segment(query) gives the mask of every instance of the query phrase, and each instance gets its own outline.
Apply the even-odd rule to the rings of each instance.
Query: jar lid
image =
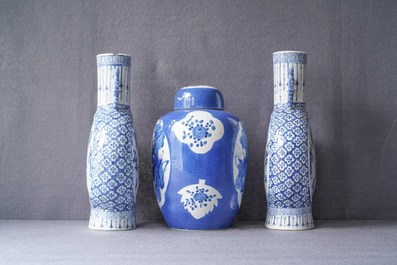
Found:
[[[180,89],[177,92],[174,99],[174,109],[217,109],[224,110],[224,102],[222,93],[216,88],[209,86],[188,86]]]

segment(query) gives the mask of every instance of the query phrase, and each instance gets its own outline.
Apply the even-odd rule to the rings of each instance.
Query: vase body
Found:
[[[87,159],[87,184],[91,209],[89,224],[89,228],[97,230],[125,230],[132,229],[136,226],[135,207],[138,184],[138,158],[133,120],[129,103],[130,56],[124,55],[103,54],[97,56],[98,82],[98,105],[94,118],[89,141]]]
[[[153,135],[153,172],[155,192],[158,204],[166,222],[171,228],[193,230],[221,229],[229,227],[235,218],[241,203],[244,189],[247,166],[247,139],[242,122],[235,116],[223,110],[223,97],[220,91],[210,86],[184,87],[178,91],[174,101],[174,110],[160,118],[156,124]]]
[[[314,228],[312,213],[312,198],[316,182],[315,169],[315,154],[304,98],[304,94],[307,55],[303,52],[287,52],[277,52],[273,54],[274,78],[274,107],[271,117],[268,134],[265,158],[265,175],[264,179],[267,198],[267,213],[265,226],[271,229],[288,230],[301,230]]]

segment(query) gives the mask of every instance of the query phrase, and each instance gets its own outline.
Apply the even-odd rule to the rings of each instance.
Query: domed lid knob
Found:
[[[224,102],[222,93],[216,88],[208,86],[187,86],[189,87],[184,87],[178,90],[175,96],[174,101],[174,109],[215,109],[224,110]]]

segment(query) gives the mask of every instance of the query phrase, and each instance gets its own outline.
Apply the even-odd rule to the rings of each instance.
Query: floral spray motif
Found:
[[[180,121],[175,123],[172,127],[179,141],[180,141],[188,145],[191,150],[196,153],[201,154],[207,153],[212,147],[215,142],[221,139],[224,133],[224,126],[220,120],[212,116],[209,112],[203,111],[193,111],[187,115],[184,119]]]
[[[178,193],[182,195],[181,202],[183,203],[184,207],[195,219],[199,219],[205,216],[214,210],[214,207],[218,206],[218,200],[222,198],[221,194],[214,188],[205,184],[205,180],[200,179],[198,184],[190,185],[182,189]]]

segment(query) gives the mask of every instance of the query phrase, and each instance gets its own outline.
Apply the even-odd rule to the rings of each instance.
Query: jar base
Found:
[[[195,228],[191,227],[187,228],[181,228],[171,227],[169,226],[170,229],[178,231],[190,232],[199,231],[205,231],[222,230],[226,230],[230,228],[230,226],[215,227],[201,228]]]
[[[312,214],[311,208],[291,209],[282,209],[268,208],[268,212],[265,223],[265,227],[269,229],[282,230],[292,230],[296,231],[299,230],[305,230],[312,229],[315,227]]]
[[[229,220],[224,220],[223,222],[219,222],[219,219],[217,223],[213,222],[196,222],[192,223],[186,222],[182,222],[182,220],[170,220],[166,218],[165,219],[167,226],[173,230],[186,231],[201,231],[220,230],[224,230],[229,228],[232,226],[234,218]]]
[[[112,231],[120,231],[131,230],[136,228],[135,211],[116,212],[112,212],[95,209],[91,209],[91,211],[88,228],[93,230]]]

